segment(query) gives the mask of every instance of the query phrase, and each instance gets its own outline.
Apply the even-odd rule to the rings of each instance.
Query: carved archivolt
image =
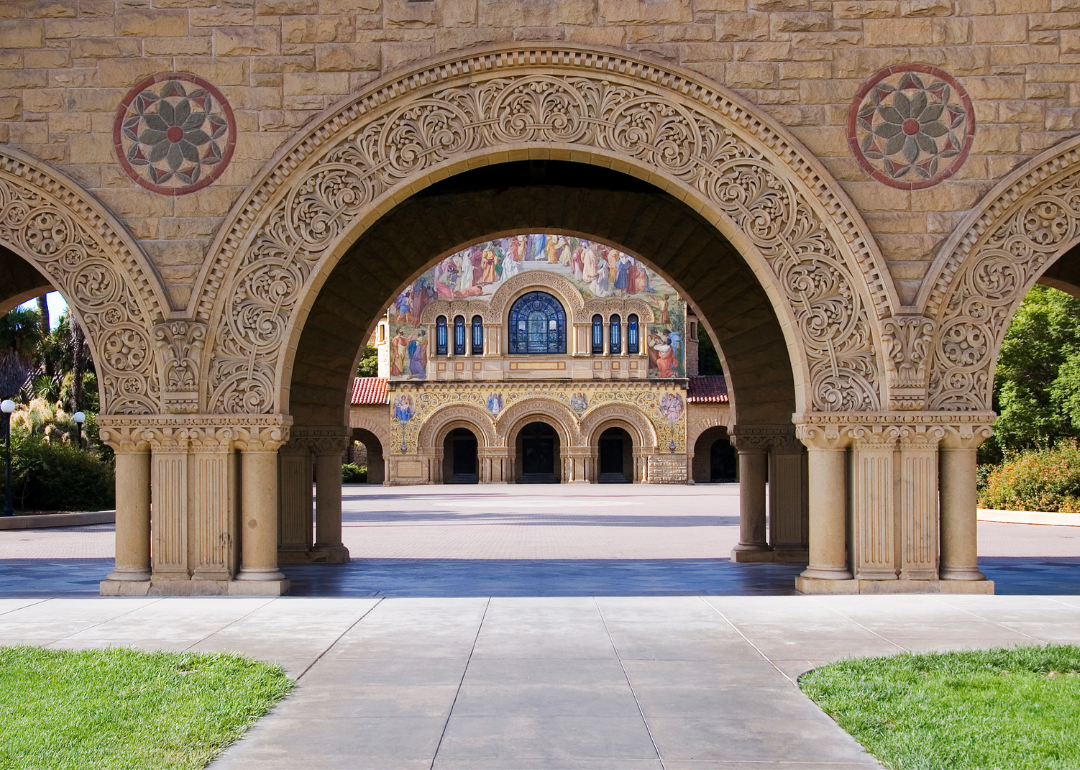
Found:
[[[656,433],[650,421],[637,409],[612,403],[608,403],[596,407],[585,413],[581,418],[579,431],[584,440],[591,446],[597,446],[600,432],[609,427],[621,427],[628,430],[634,440],[636,449],[655,449],[657,445]]]
[[[32,263],[64,296],[84,328],[101,381],[102,412],[114,414],[147,414],[161,411],[159,371],[151,336],[151,325],[168,310],[156,277],[136,244],[107,210],[70,180],[21,152],[0,145],[0,244]]]
[[[358,413],[356,409],[352,409],[350,413],[349,427],[353,429],[362,429],[367,431],[374,435],[379,441],[384,452],[388,452],[392,441],[388,428],[384,421],[376,420]]]
[[[567,322],[572,323],[580,321],[584,305],[584,300],[578,288],[567,278],[557,273],[550,273],[537,270],[530,270],[513,276],[500,285],[492,296],[489,310],[491,323],[501,323],[508,315],[511,303],[524,293],[534,290],[548,290],[562,302],[567,314]]]
[[[535,421],[547,423],[553,427],[559,435],[561,449],[565,450],[572,446],[578,446],[583,443],[576,416],[570,408],[560,402],[540,397],[533,397],[510,406],[501,412],[496,422],[496,430],[500,445],[511,446],[518,432],[529,423]]]
[[[471,160],[514,149],[617,160],[667,188],[700,201],[703,212],[733,239],[772,296],[783,325],[793,330],[796,366],[801,368],[806,408],[829,411],[879,409],[882,384],[874,337],[874,320],[889,315],[893,299],[883,265],[858,214],[817,163],[771,120],[687,73],[635,59],[624,52],[598,53],[568,45],[482,52],[416,70],[339,106],[300,136],[252,186],[215,243],[196,313],[213,335],[206,367],[208,410],[215,412],[270,412],[281,408],[277,372],[288,370],[289,342],[302,324],[305,302],[347,240],[375,216],[376,206],[406,197],[444,169],[463,167]]]
[[[730,428],[728,421],[730,418],[730,414],[726,415],[718,415],[700,418],[689,425],[687,432],[687,453],[693,455],[698,440],[707,430],[718,427],[723,428],[730,433]]]
[[[946,244],[927,302],[927,314],[937,318],[938,329],[932,342],[928,406],[930,410],[967,411],[989,410],[992,405],[992,376],[1002,340],[1017,307],[1026,293],[1053,261],[1080,240],[1080,137],[1044,154],[1013,174],[988,195],[984,204],[957,228],[956,233]]]
[[[656,322],[653,310],[645,301],[635,298],[622,299],[618,298],[601,298],[587,301],[582,313],[581,322],[591,322],[593,315],[599,313],[607,320],[613,312],[620,314],[624,323],[631,314],[637,314],[641,323],[644,324]]]
[[[417,435],[417,448],[442,448],[442,443],[447,433],[454,428],[463,427],[470,429],[478,439],[478,448],[487,448],[497,444],[495,427],[488,412],[473,406],[463,405],[448,405],[435,410],[425,421]]]

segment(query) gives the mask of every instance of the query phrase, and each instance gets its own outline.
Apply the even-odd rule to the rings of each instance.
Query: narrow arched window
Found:
[[[627,332],[627,352],[632,355],[640,353],[639,332],[639,323],[637,314],[632,314],[628,317]]]
[[[436,356],[446,356],[448,352],[447,337],[447,320],[445,316],[438,316],[436,323]]]
[[[518,298],[511,307],[509,315],[509,354],[566,354],[566,313],[560,302],[553,295],[540,291],[534,291],[525,294]]]
[[[609,333],[610,339],[610,354],[621,354],[621,317],[617,314],[610,317],[610,329]]]
[[[483,353],[483,322],[481,316],[477,315],[472,318],[472,332],[471,351],[473,355],[479,355]]]
[[[593,355],[603,355],[603,320],[601,315],[598,314],[593,316],[592,323],[592,336],[591,351]]]
[[[455,356],[461,356],[465,355],[466,351],[465,322],[463,316],[457,316],[454,320],[454,329],[455,333],[454,342],[454,352]]]

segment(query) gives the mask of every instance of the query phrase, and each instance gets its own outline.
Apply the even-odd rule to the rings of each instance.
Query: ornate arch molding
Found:
[[[649,180],[689,203],[723,232],[747,260],[771,298],[789,336],[801,409],[824,411],[878,410],[883,390],[876,323],[898,304],[878,250],[856,209],[819,163],[777,123],[739,99],[685,71],[645,61],[622,51],[602,51],[566,45],[490,48],[442,60],[381,81],[331,110],[278,154],[233,210],[212,249],[193,314],[210,328],[212,340],[204,368],[209,412],[270,412],[282,408],[288,384],[281,381],[310,299],[350,241],[382,211],[437,179],[493,158],[562,157],[602,163]]]
[[[101,381],[102,412],[108,414],[152,414],[162,411],[161,365],[154,350],[159,341],[154,324],[165,317],[169,309],[158,278],[136,242],[107,208],[71,179],[38,160],[10,147],[0,145],[0,244],[28,261],[63,294],[85,331]],[[183,370],[186,390],[195,392],[197,370],[182,358],[169,371]]]
[[[490,318],[485,317],[485,323],[502,324],[506,322],[510,307],[516,299],[528,292],[535,290],[545,290],[555,296],[563,305],[567,315],[567,324],[580,323],[585,301],[580,292],[571,280],[559,274],[533,270],[529,270],[515,275],[508,279],[498,287],[491,297],[489,312]]]
[[[552,399],[533,397],[528,397],[503,410],[497,419],[495,427],[500,446],[513,446],[511,442],[525,425],[534,421],[544,422],[552,426],[558,433],[563,450],[573,446],[580,446],[582,442],[576,415],[566,405]]]
[[[458,404],[440,407],[427,417],[418,432],[417,441],[417,449],[430,448],[441,448],[441,444],[448,432],[457,427],[464,427],[473,431],[478,440],[479,449],[495,446],[497,442],[495,427],[487,413],[476,407]]]
[[[391,437],[387,426],[379,422],[368,417],[356,415],[350,415],[349,425],[349,429],[360,429],[368,431],[378,439],[384,452],[388,452],[391,445]]]
[[[579,429],[584,442],[591,446],[597,446],[598,432],[607,427],[617,427],[628,428],[638,449],[655,449],[657,445],[657,437],[652,423],[638,410],[630,406],[608,403],[593,408],[582,416]]]
[[[1007,177],[964,219],[944,246],[923,298],[926,315],[937,321],[930,351],[929,409],[949,411],[987,411],[991,409],[994,368],[1005,331],[1024,295],[1057,258],[1080,242],[1080,136],[1042,154]]]
[[[591,321],[593,315],[599,313],[606,318],[613,313],[622,314],[624,321],[631,314],[637,314],[642,324],[655,322],[654,312],[650,306],[642,300],[634,298],[626,298],[626,299],[610,297],[611,298],[598,298],[587,301],[582,314],[582,322]]]
[[[718,416],[709,416],[697,420],[688,427],[687,434],[687,450],[689,454],[693,454],[698,440],[706,431],[714,428],[721,427],[725,429],[730,437],[731,427],[726,420]]]

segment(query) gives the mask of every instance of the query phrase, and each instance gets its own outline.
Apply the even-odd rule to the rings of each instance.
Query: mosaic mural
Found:
[[[508,237],[478,244],[451,255],[423,274],[398,296],[389,311],[390,331],[391,380],[422,380],[427,378],[427,358],[435,352],[428,330],[421,328],[420,319],[425,306],[438,299],[464,299],[472,301],[488,301],[502,283],[513,276],[526,271],[548,271],[564,276],[576,286],[586,301],[595,298],[639,298],[653,307],[657,323],[642,326],[642,336],[649,355],[649,376],[657,378],[685,378],[685,303],[670,284],[635,258],[609,246],[584,239],[556,234],[532,234]]]

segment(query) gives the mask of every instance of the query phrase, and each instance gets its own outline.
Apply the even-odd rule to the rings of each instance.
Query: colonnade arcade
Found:
[[[742,484],[742,552],[766,558],[803,533],[764,532],[764,476],[774,479],[772,505],[808,505],[809,567],[797,584],[802,591],[993,590],[977,571],[975,539],[975,450],[991,431],[992,374],[1002,336],[1023,295],[1041,276],[1071,286],[1072,247],[1080,240],[1080,140],[1054,148],[1008,177],[977,206],[944,244],[915,303],[902,305],[862,216],[812,154],[766,114],[697,75],[626,53],[559,45],[475,50],[376,82],[302,130],[254,180],[218,233],[187,306],[171,306],[139,243],[100,202],[46,163],[0,147],[0,239],[7,300],[38,288],[41,278],[63,293],[87,334],[101,378],[101,436],[117,453],[117,557],[103,593],[282,592],[288,585],[278,570],[279,552],[320,553],[326,562],[345,559],[340,537],[340,455],[348,436],[346,402],[360,346],[395,295],[427,266],[469,242],[520,232],[558,230],[610,244],[642,260],[680,290],[718,344],[729,385]],[[309,499],[312,462],[319,482],[315,534],[294,523]],[[567,465],[591,449],[564,424]]]

